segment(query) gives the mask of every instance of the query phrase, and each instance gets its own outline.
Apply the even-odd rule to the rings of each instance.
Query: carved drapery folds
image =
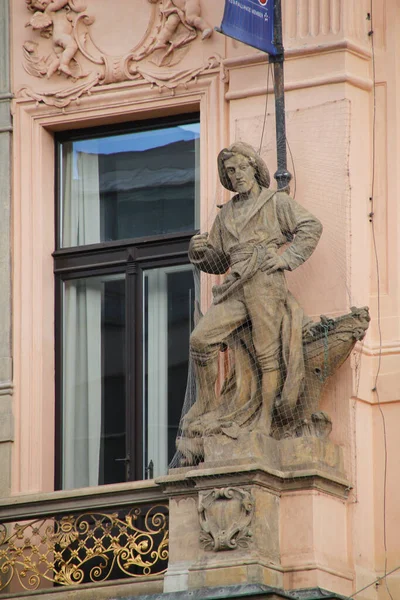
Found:
[[[152,5],[148,26],[140,42],[122,56],[111,56],[98,47],[92,37],[91,26],[96,18],[86,11],[86,6],[76,0],[25,0],[31,16],[26,26],[30,28],[32,37],[23,44],[24,68],[30,76],[52,79],[57,75],[70,80],[73,85],[55,92],[36,92],[24,86],[19,95],[62,108],[90,91],[96,86],[132,80],[146,82],[160,89],[174,90],[178,85],[186,85],[201,73],[220,64],[219,57],[212,56],[205,65],[183,70],[170,69],[181,62],[191,42],[199,36],[204,41],[214,33],[211,25],[201,16],[200,0],[137,0]]]
[[[240,547],[244,548],[248,547],[252,536],[250,526],[254,513],[254,499],[250,492],[244,489],[233,487],[226,488],[216,488],[209,492],[200,492],[199,497],[199,517],[201,530],[200,535],[200,543],[207,550],[219,551],[224,550],[233,550]]]

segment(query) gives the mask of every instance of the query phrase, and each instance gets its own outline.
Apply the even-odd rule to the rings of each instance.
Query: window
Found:
[[[125,129],[80,131],[60,135],[57,140],[57,249],[54,254],[56,286],[57,476],[56,487],[65,489],[147,478],[165,473],[175,450],[175,440],[186,387],[189,333],[192,327],[194,289],[192,269],[187,257],[189,240],[198,227],[199,197],[199,119],[197,114],[178,118],[139,123]]]

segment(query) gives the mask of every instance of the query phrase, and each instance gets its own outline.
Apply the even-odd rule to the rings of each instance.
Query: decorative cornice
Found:
[[[285,60],[293,60],[304,56],[317,55],[322,55],[334,52],[346,51],[364,60],[370,60],[372,55],[371,50],[361,45],[346,39],[342,39],[344,40],[328,42],[321,44],[310,45],[296,48],[290,48],[285,50]],[[265,53],[259,52],[237,57],[228,58],[223,61],[223,64],[226,69],[240,68],[268,62],[268,57]]]
[[[354,574],[350,571],[345,571],[328,567],[328,566],[321,564],[317,562],[310,561],[304,563],[291,566],[292,565],[286,565],[282,567],[282,572],[285,573],[301,572],[311,570],[318,570],[328,574],[334,575],[346,580],[350,581],[354,581]]]
[[[233,465],[209,468],[195,468],[189,467],[170,470],[168,476],[156,478],[155,482],[163,488],[168,495],[176,496],[194,494],[199,490],[213,489],[217,486],[246,486],[256,484],[267,489],[277,495],[304,490],[322,492],[346,500],[351,489],[350,483],[346,480],[323,470],[313,469],[306,469],[287,471],[283,472],[277,469],[273,469],[257,463]]]
[[[357,343],[354,350],[365,356],[375,357],[400,354],[400,342],[383,342],[381,345],[377,344]]]
[[[372,80],[355,76],[346,72],[342,72],[324,77],[311,78],[307,80],[303,80],[292,82],[285,82],[285,91],[290,91],[317,87],[327,85],[340,84],[344,83],[352,85],[357,88],[367,91],[371,91],[373,84]],[[229,101],[239,99],[267,94],[267,86],[262,86],[253,88],[229,91],[225,94],[225,99]]]

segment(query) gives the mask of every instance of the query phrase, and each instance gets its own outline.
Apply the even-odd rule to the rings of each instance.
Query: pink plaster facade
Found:
[[[286,59],[286,101],[288,134],[296,169],[296,199],[314,212],[324,223],[325,237],[304,271],[294,274],[289,283],[310,316],[342,314],[352,305],[369,305],[372,318],[368,336],[334,378],[322,402],[334,420],[333,441],[344,448],[346,471],[351,489],[347,500],[318,490],[289,492],[281,499],[280,538],[283,586],[287,589],[319,586],[348,596],[384,573],[400,565],[400,435],[400,216],[399,212],[400,176],[400,14],[398,0],[373,0],[376,123],[373,131],[374,87],[368,0],[283,0]],[[265,55],[214,32],[210,39],[196,38],[181,49],[174,65],[161,67],[146,64],[147,79],[121,77],[75,96],[81,82],[54,75],[49,80],[31,75],[24,68],[24,43],[34,35],[25,25],[30,15],[23,0],[12,0],[12,33],[14,142],[13,147],[13,319],[15,440],[13,446],[13,495],[52,492],[54,477],[54,292],[53,275],[54,225],[54,132],[199,110],[201,115],[201,200],[202,230],[207,231],[219,204],[228,198],[217,178],[216,159],[219,149],[240,137],[258,147],[265,109],[267,76]],[[87,13],[96,18],[90,30],[97,47],[107,56],[121,56],[144,43],[156,8],[146,0],[112,0],[87,0]],[[267,126],[262,151],[274,171],[273,96],[270,83]],[[221,22],[223,1],[202,0],[202,16],[214,26]],[[389,596],[384,582],[356,596],[362,600],[386,600]],[[374,185],[374,222],[379,271],[379,287],[370,218],[372,181]],[[400,597],[400,570],[387,579],[393,598]],[[81,59],[89,78],[104,67]],[[71,89],[63,108],[56,105],[54,93]],[[385,450],[382,413],[386,424],[387,474],[384,494]],[[167,84],[158,75],[173,71],[178,76]],[[203,304],[210,302],[210,284],[203,285]],[[386,526],[386,557],[384,546],[384,522]]]

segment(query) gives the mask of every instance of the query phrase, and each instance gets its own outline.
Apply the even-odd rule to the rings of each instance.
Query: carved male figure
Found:
[[[212,35],[213,29],[204,19],[201,14],[200,0],[169,0],[163,10],[166,20],[164,26],[159,34],[157,38],[157,43],[154,49],[165,48],[169,44],[180,23],[186,24],[202,32],[202,39],[206,39]],[[148,0],[154,4],[159,0]]]
[[[270,179],[268,170],[264,162],[251,146],[240,141],[221,151],[218,157],[219,174],[222,185],[236,194],[219,212],[209,234],[199,234],[192,238],[189,251],[190,260],[206,273],[223,274],[230,268],[230,272],[222,284],[213,288],[214,302],[194,330],[191,337],[190,348],[195,367],[197,386],[197,400],[184,419],[187,423],[214,409],[217,403],[215,388],[218,374],[218,354],[221,344],[236,330],[246,322],[251,321],[253,342],[262,376],[262,405],[257,428],[267,434],[270,432],[272,412],[279,384],[280,331],[288,294],[284,271],[296,269],[313,253],[322,232],[321,223],[286,193],[269,190]],[[288,246],[281,255],[277,250],[289,242]]]

